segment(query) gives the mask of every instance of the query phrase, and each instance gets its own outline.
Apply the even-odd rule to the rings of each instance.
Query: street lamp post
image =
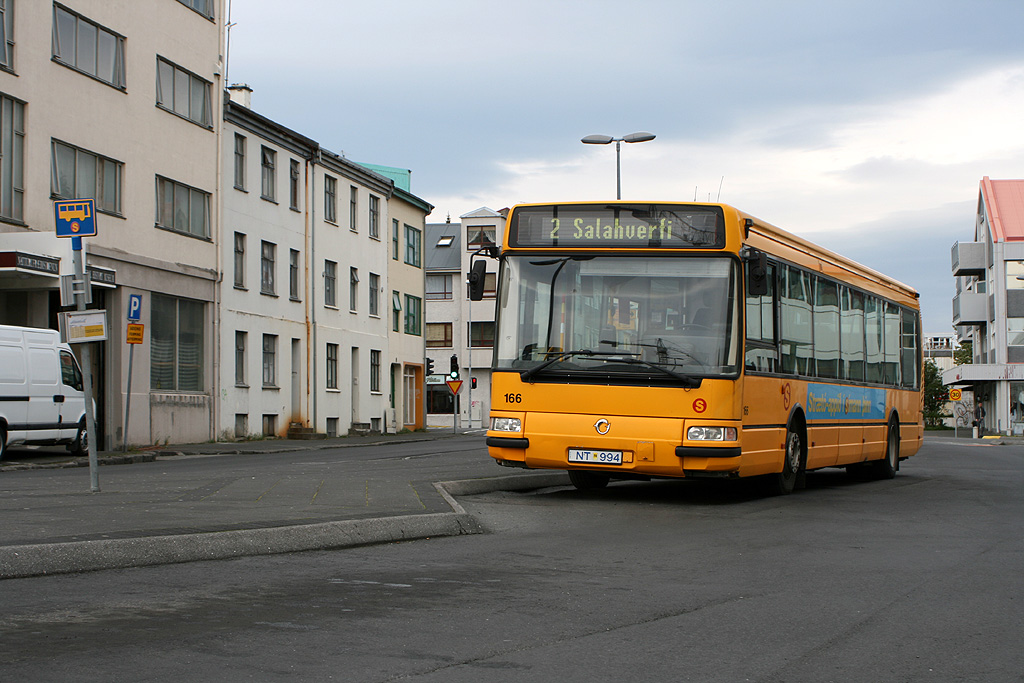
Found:
[[[616,149],[616,165],[617,199],[621,199],[621,177],[620,156],[621,142],[634,143],[649,141],[655,139],[655,135],[648,132],[636,132],[624,136],[620,138],[604,135],[589,135],[581,139],[581,142],[585,144],[608,144],[615,141]]]

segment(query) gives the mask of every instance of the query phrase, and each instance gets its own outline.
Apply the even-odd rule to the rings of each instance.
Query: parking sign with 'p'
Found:
[[[129,294],[129,300],[127,318],[130,321],[139,321],[141,318],[142,298],[142,294]]]

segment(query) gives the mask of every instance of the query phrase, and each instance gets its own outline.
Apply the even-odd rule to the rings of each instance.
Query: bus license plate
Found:
[[[622,451],[595,450],[585,449],[569,449],[568,454],[568,461],[575,463],[603,464],[610,465],[622,465]]]

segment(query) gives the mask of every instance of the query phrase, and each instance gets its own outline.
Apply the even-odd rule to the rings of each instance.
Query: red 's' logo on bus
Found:
[[[693,401],[692,407],[694,411],[698,413],[702,413],[706,411],[707,407],[707,402],[703,398],[699,398]]]
[[[789,408],[791,400],[791,385],[787,382],[782,386],[780,390],[782,395],[783,404],[785,409]]]

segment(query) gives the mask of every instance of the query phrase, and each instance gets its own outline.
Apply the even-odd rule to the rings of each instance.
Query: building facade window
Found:
[[[235,336],[235,382],[236,386],[243,387],[247,385],[246,362],[247,332],[243,331],[236,331]]]
[[[405,263],[417,267],[421,267],[421,231],[406,223],[405,228],[406,249],[405,256]]]
[[[234,236],[234,287],[240,289],[245,289],[245,265],[246,235],[235,231]]]
[[[156,226],[206,239],[210,237],[210,193],[177,182],[157,175],[156,180],[157,207]]]
[[[358,296],[358,281],[359,283],[358,269],[354,267],[350,267],[350,311],[354,312],[357,310]]]
[[[157,106],[207,128],[212,128],[211,83],[158,56],[157,61]]]
[[[393,290],[392,297],[393,306],[392,317],[392,328],[394,332],[399,332],[401,328],[401,315],[402,309],[401,296],[399,292]]]
[[[368,291],[369,295],[368,308],[369,315],[379,317],[379,299],[380,275],[370,272],[368,282]]]
[[[119,89],[125,89],[125,38],[55,3],[53,9],[52,58],[56,61]]]
[[[379,198],[373,195],[370,195],[369,200],[369,223],[368,230],[370,238],[379,239],[379,206],[380,202]]]
[[[488,322],[472,322],[470,326],[470,347],[493,347],[494,337],[494,321]]]
[[[451,348],[453,344],[453,324],[449,322],[443,323],[426,323],[424,332],[426,348]]]
[[[405,300],[405,333],[419,336],[421,333],[421,320],[422,302],[420,298],[410,295],[406,295]]]
[[[301,208],[299,207],[300,187],[300,165],[297,160],[291,159],[290,164],[289,191],[289,196],[290,208],[297,211]]]
[[[276,295],[275,273],[276,269],[276,244],[265,241],[261,241],[261,294]]]
[[[200,392],[204,389],[205,341],[205,303],[198,301],[153,294],[151,302],[151,331],[150,340],[151,362],[151,389],[165,391]]]
[[[373,393],[380,393],[381,389],[381,350],[370,350],[370,391]]]
[[[24,103],[0,93],[0,218],[21,223],[23,221],[24,207],[24,148],[25,130]]]
[[[14,66],[14,23],[13,0],[0,0],[0,67],[9,70],[13,70]]]
[[[358,225],[357,221],[358,215],[358,188],[354,186],[350,186],[350,200],[349,223],[350,230],[354,232],[358,232]]]
[[[329,175],[325,175],[324,195],[324,220],[330,223],[337,223],[337,180]]]
[[[278,335],[264,334],[262,338],[262,386],[269,388],[277,388],[277,383],[276,363]]]
[[[337,263],[332,261],[327,260],[325,263],[324,273],[325,301],[326,306],[337,307]]]
[[[495,239],[496,233],[495,226],[467,226],[467,250],[474,251],[482,247],[496,244]]]
[[[392,259],[397,261],[400,257],[399,223],[398,219],[392,219]]]
[[[97,210],[119,215],[121,214],[121,206],[123,167],[122,163],[56,140],[51,140],[51,192],[53,197],[64,199],[73,199],[81,197],[94,198]]]
[[[214,19],[213,8],[213,0],[177,0],[181,3],[197,12],[208,19]]]
[[[246,152],[246,146],[247,140],[245,136],[236,133],[234,136],[234,188],[244,191],[246,176],[245,172]]]
[[[434,274],[428,273],[425,278],[425,298],[428,300],[453,300],[453,275],[449,273],[447,274]]]
[[[291,300],[296,301],[301,300],[300,293],[300,251],[293,249],[290,250],[289,271],[289,296]]]
[[[326,346],[326,389],[338,389],[338,354],[339,344],[328,343]]]
[[[276,151],[262,145],[261,150],[261,197],[270,201],[276,201]]]

